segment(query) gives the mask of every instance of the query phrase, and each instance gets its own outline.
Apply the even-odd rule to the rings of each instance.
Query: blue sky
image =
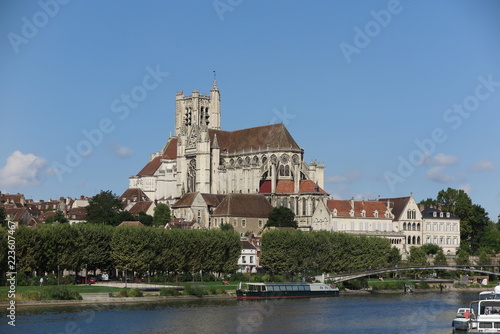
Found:
[[[1,192],[22,193],[35,200],[71,196],[93,196],[101,190],[111,190],[119,195],[128,187],[128,177],[135,174],[147,163],[149,155],[162,147],[174,129],[174,94],[181,89],[188,96],[195,88],[208,95],[215,70],[222,100],[222,129],[232,130],[280,122],[284,123],[299,145],[305,149],[305,160],[325,163],[325,188],[333,197],[342,199],[408,196],[412,192],[417,201],[437,195],[438,191],[449,187],[465,189],[474,202],[484,207],[495,222],[500,210],[499,146],[500,94],[500,3],[496,1],[274,1],[220,0],[198,1],[91,1],[65,0],[13,1],[0,4],[0,101],[2,140],[0,147],[0,188]]]

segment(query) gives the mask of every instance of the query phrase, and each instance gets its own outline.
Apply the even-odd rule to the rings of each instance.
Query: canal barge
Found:
[[[326,297],[339,296],[339,289],[333,286],[322,283],[240,283],[236,291],[237,299],[241,300],[256,299],[292,298]]]

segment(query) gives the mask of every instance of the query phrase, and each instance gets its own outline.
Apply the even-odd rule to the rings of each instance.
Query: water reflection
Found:
[[[477,297],[477,293],[438,293],[355,295],[343,296],[331,298],[249,301],[222,300],[176,301],[146,304],[101,305],[78,307],[74,306],[54,307],[18,308],[15,330],[7,325],[5,313],[2,313],[1,333],[159,333],[395,333],[430,333],[434,334],[451,333],[451,322],[459,306],[464,306]]]

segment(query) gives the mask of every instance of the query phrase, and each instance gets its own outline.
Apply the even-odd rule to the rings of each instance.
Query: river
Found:
[[[16,327],[7,325],[6,313],[2,312],[2,323],[0,323],[0,333],[50,333],[54,334],[115,333],[159,334],[164,333],[287,333],[362,333],[379,334],[427,333],[431,334],[452,333],[451,322],[459,306],[465,306],[471,301],[477,299],[478,292],[437,292],[433,293],[343,295],[338,297],[326,298],[250,301],[222,300],[172,301],[144,304],[131,304],[86,306],[18,307],[16,311]]]

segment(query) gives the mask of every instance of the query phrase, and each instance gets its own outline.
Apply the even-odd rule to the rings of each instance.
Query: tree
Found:
[[[5,210],[1,205],[0,208],[0,226],[7,228],[8,223],[6,217],[7,219],[7,216]]]
[[[434,258],[434,265],[437,266],[448,266],[448,263],[445,255],[442,249],[440,249],[436,254]]]
[[[448,189],[439,191],[436,200],[428,199],[421,202],[423,204],[428,204],[430,203],[439,207],[443,211],[448,212],[460,218],[460,232],[461,244],[469,249],[473,253],[477,253],[477,250],[482,246],[481,241],[488,231],[489,218],[487,213],[481,206],[473,204],[472,201],[465,191],[461,189],[448,188]]]
[[[418,247],[412,246],[410,249],[410,254],[408,260],[408,262],[412,265],[424,266],[428,265],[427,260],[427,256],[424,250],[422,247]]]
[[[68,223],[69,221],[64,215],[62,211],[58,210],[57,210],[54,216],[49,216],[45,221],[46,224],[59,223]]]
[[[141,211],[137,214],[136,219],[139,221],[144,225],[147,226],[152,226],[153,222],[153,216],[147,214],[142,211]]]
[[[479,257],[478,264],[481,265],[491,265],[492,263],[492,259],[491,257],[486,250],[487,249],[481,248],[479,251]]]
[[[169,206],[165,204],[161,203],[154,208],[153,225],[157,226],[159,225],[163,225],[167,223],[171,220],[171,212]]]
[[[457,253],[456,258],[455,260],[457,265],[468,265],[469,263],[469,254],[465,249],[461,248],[460,247]]]
[[[265,227],[275,226],[276,227],[291,227],[296,228],[299,226],[295,220],[295,215],[292,210],[282,206],[281,207],[273,208],[271,212],[269,213],[268,220]]]
[[[230,223],[222,223],[220,226],[220,230],[225,231],[234,231],[234,228],[232,224]]]
[[[421,247],[423,251],[424,251],[426,255],[435,255],[441,250],[442,252],[442,248],[435,244],[427,243],[421,246]]]
[[[115,226],[121,223],[120,218],[120,212],[122,211],[123,205],[117,196],[110,191],[101,191],[101,192],[89,200],[89,204],[86,208],[87,212],[86,219],[88,223],[106,224]]]

